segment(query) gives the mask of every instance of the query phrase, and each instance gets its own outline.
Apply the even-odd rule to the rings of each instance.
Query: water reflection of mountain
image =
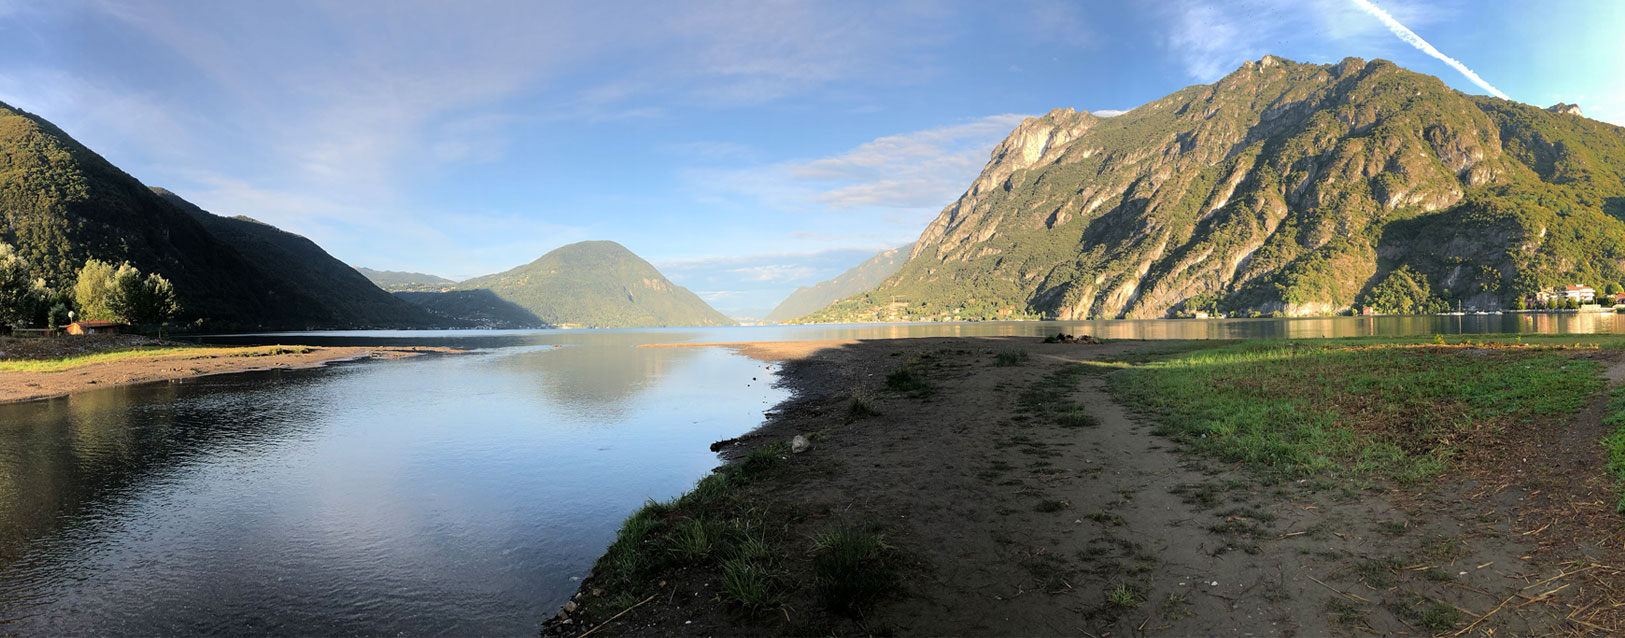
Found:
[[[525,385],[541,393],[547,401],[576,413],[596,410],[619,412],[628,408],[636,396],[652,388],[668,375],[679,374],[683,366],[701,353],[695,348],[641,348],[630,345],[623,339],[601,340],[602,345],[571,345],[533,349],[498,357],[494,363],[505,371],[525,377]]]
[[[240,375],[189,384],[147,384],[84,392],[57,399],[0,405],[0,540],[0,567],[26,558],[32,541],[50,534],[77,517],[109,501],[140,492],[142,487],[172,472],[183,471],[189,459],[227,449],[261,446],[297,431],[300,425],[311,421],[309,409],[274,401],[271,395],[287,391],[289,383],[303,383],[300,373],[271,372]],[[228,384],[242,391],[227,393],[211,391]],[[266,407],[277,404],[275,413]]]

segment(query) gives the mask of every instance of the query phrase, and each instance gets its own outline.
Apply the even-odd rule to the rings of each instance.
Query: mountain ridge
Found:
[[[350,327],[420,327],[444,324],[421,309],[389,294],[307,238],[246,216],[227,217],[214,214],[161,187],[150,187],[153,192],[196,220],[211,234],[232,246],[243,256],[290,287],[300,291],[322,307],[327,314],[323,320],[326,325]]]
[[[653,266],[614,241],[584,241],[560,247],[529,263],[504,272],[470,279],[458,284],[456,290],[490,290],[503,300],[517,305],[548,324],[563,326],[612,328],[682,326],[728,326],[736,323],[714,309],[689,290],[671,282]]]
[[[901,267],[911,253],[914,243],[883,251],[833,278],[810,286],[799,287],[762,318],[762,322],[779,323],[791,322],[846,297],[862,292],[879,284]]]
[[[1455,303],[1497,309],[1542,288],[1577,279],[1601,284],[1625,279],[1625,198],[1625,130],[1579,116],[1566,109],[1546,109],[1453,91],[1436,78],[1407,71],[1388,61],[1349,58],[1332,65],[1301,64],[1266,55],[1213,83],[1188,87],[1108,119],[1062,108],[1023,122],[993,150],[984,171],[922,233],[905,265],[883,283],[808,317],[815,321],[911,320],[1029,316],[1061,319],[1162,317],[1202,311],[1291,315],[1329,314],[1365,304],[1389,277],[1421,276],[1412,309]]]

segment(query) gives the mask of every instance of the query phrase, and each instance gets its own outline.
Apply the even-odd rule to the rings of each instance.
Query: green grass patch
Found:
[[[884,536],[869,528],[848,524],[818,535],[813,548],[814,585],[821,603],[834,611],[857,614],[894,589],[899,580],[894,549],[884,543]]]
[[[242,347],[157,346],[135,346],[113,350],[51,359],[0,360],[0,372],[53,372],[91,365],[141,358],[166,358],[189,359],[219,357],[253,357],[286,354],[302,354],[314,350],[309,347],[272,346]]]
[[[1125,584],[1118,584],[1106,592],[1106,601],[1110,606],[1122,608],[1131,608],[1138,607],[1144,600],[1143,596],[1132,586]]]
[[[1434,346],[1425,339],[1345,339],[1309,342],[1250,341],[1190,349],[1113,373],[1108,378],[1115,397],[1160,419],[1162,431],[1201,453],[1250,466],[1272,479],[1321,475],[1424,480],[1446,469],[1455,453],[1496,433],[1538,419],[1571,417],[1603,386],[1599,363],[1575,356],[1593,351],[1599,341],[1608,347],[1620,347],[1620,338],[1528,337],[1513,345],[1512,337],[1476,336],[1479,341],[1456,339]]]
[[[185,354],[220,353],[230,352],[236,348],[204,348],[188,346],[165,347],[161,346],[137,346],[114,350],[50,359],[7,360],[0,361],[0,372],[44,372],[55,371],[99,363],[103,363],[141,357],[153,357]]]
[[[699,481],[692,490],[671,501],[651,501],[624,522],[616,538],[592,569],[594,586],[607,592],[604,606],[590,605],[586,611],[588,620],[602,620],[652,594],[660,582],[674,572],[689,566],[719,565],[722,571],[720,599],[742,610],[752,612],[777,605],[783,591],[773,572],[774,561],[787,554],[783,535],[773,535],[767,522],[779,514],[752,505],[740,496],[741,487],[777,468],[788,452],[788,445],[777,441],[719,469]]]
[[[1604,438],[1602,442],[1607,456],[1607,470],[1614,481],[1619,499],[1615,507],[1618,512],[1625,513],[1625,386],[1613,391],[1608,409],[1610,414],[1605,420],[1605,424],[1614,428],[1613,432]]]

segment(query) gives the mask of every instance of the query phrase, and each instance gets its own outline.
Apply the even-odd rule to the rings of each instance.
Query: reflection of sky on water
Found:
[[[556,348],[523,348],[342,366],[317,371],[250,374],[93,391],[55,400],[0,406],[0,634],[120,633],[311,634],[533,633],[600,553],[623,517],[646,499],[678,494],[717,462],[706,446],[759,424],[761,412],[783,398],[763,364],[716,349],[640,349],[603,343]]]

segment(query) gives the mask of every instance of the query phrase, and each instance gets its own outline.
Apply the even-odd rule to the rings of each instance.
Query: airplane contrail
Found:
[[[1430,56],[1442,61],[1460,72],[1475,84],[1497,97],[1504,99],[1510,99],[1507,95],[1490,84],[1459,61],[1446,55],[1369,0],[1351,0],[1354,4],[1378,19],[1393,33],[1402,40]]]

